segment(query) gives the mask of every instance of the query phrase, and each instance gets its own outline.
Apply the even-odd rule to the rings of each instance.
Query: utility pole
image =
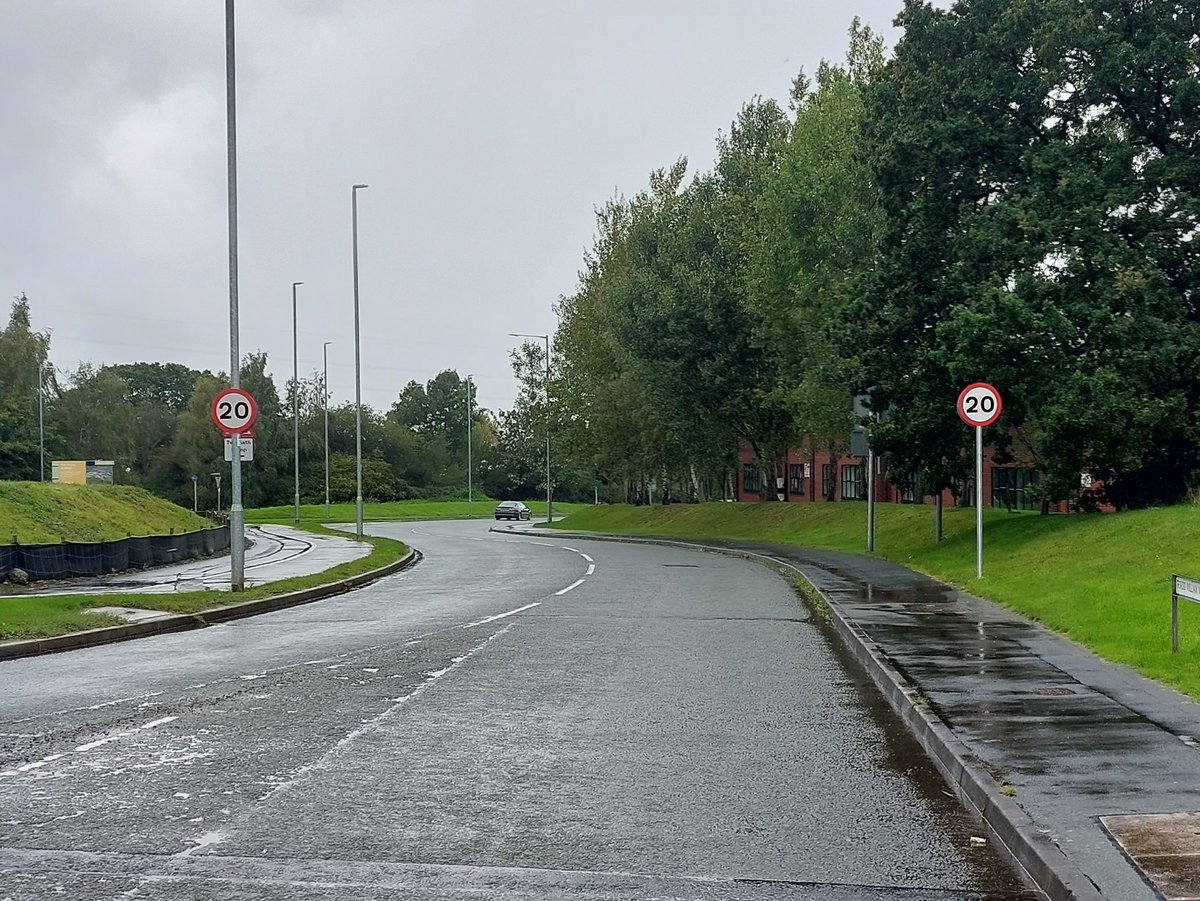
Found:
[[[234,0],[226,0],[225,9],[226,33],[227,147],[229,266],[230,366],[230,383],[233,388],[240,388],[240,364],[238,290],[237,182],[236,167],[236,88]],[[241,446],[238,434],[234,434],[232,442],[230,530],[231,562],[231,592],[244,591],[244,512],[242,500]]]
[[[329,398],[327,348],[333,342],[323,342],[323,395],[324,429],[325,471],[325,513],[327,520],[330,513],[329,449],[329,415],[328,404]]]
[[[300,521],[299,454],[299,400],[300,388],[298,378],[297,302],[297,288],[304,282],[293,282],[292,287],[293,338],[293,397],[294,441],[294,523],[298,526]]]
[[[469,515],[473,500],[472,487],[472,388],[471,381],[472,377],[469,373],[466,380],[467,419],[466,423],[467,435],[467,467]]]
[[[361,540],[363,536],[362,456],[362,414],[361,391],[360,334],[359,299],[358,234],[357,191],[369,187],[365,184],[354,184],[352,188],[352,229],[355,362],[356,439],[356,538]]]
[[[44,430],[44,395],[45,391],[44,380],[46,361],[38,363],[38,414],[40,461],[40,481],[45,482],[45,453]]]

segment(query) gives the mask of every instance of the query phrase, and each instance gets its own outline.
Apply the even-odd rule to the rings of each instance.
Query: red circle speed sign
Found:
[[[1001,395],[997,389],[988,383],[978,382],[965,387],[958,397],[957,408],[958,415],[968,425],[974,427],[984,427],[993,424],[1000,416],[1002,405]]]
[[[238,388],[228,388],[219,393],[212,403],[212,417],[218,428],[229,434],[242,433],[254,426],[257,416],[257,408],[254,399],[246,392]]]

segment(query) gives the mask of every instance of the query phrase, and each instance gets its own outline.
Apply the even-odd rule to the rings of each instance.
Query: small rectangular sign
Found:
[[[254,439],[242,436],[239,439],[241,451],[241,460],[246,463],[254,460]],[[232,438],[224,438],[224,458],[226,462],[232,462],[233,457]]]
[[[1176,595],[1193,601],[1200,602],[1200,581],[1189,579],[1174,574],[1172,592]]]

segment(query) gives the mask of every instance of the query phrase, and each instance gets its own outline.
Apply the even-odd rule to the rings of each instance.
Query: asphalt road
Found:
[[[840,901],[955,901],[1030,897],[988,846],[971,841],[984,833],[960,808],[871,687],[850,671],[782,579],[757,564],[694,551],[493,534],[479,522],[375,525],[373,531],[402,538],[426,554],[419,567],[349,595],[208,629],[0,664],[0,899],[318,899],[328,901],[530,898]]]

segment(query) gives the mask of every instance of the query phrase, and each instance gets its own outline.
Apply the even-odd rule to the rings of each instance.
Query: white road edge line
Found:
[[[524,611],[541,605],[541,602],[535,602],[516,609],[466,624],[461,625],[460,628],[471,628],[511,616]]]
[[[561,596],[583,584],[585,580],[581,578],[567,587],[555,592],[556,596]]]

